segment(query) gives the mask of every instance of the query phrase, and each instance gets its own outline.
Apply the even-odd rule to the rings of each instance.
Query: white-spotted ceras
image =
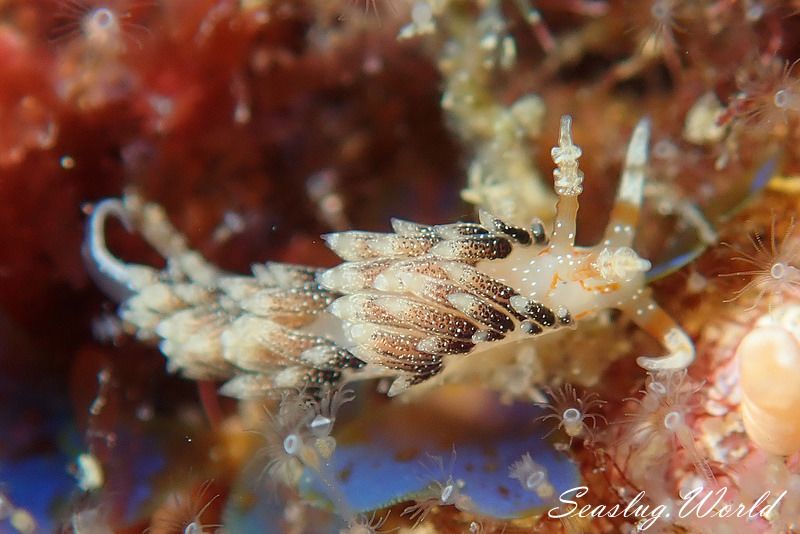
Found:
[[[390,396],[439,374],[454,358],[487,358],[485,365],[492,365],[490,351],[502,344],[542,336],[608,308],[619,309],[643,329],[661,341],[668,353],[663,357],[638,357],[638,364],[649,371],[684,369],[694,360],[694,347],[686,334],[652,299],[644,278],[651,265],[631,248],[642,200],[650,123],[644,119],[636,126],[628,148],[618,193],[603,239],[593,247],[575,247],[576,216],[583,177],[577,163],[582,151],[572,143],[570,116],[561,119],[559,144],[552,149],[557,205],[555,221],[549,232],[539,220],[525,228],[512,227],[482,210],[479,223],[458,223],[430,226],[392,219],[393,234],[351,231],[325,235],[326,242],[345,262],[329,270],[275,263],[255,265],[249,277],[222,272],[187,247],[185,239],[170,225],[161,207],[142,201],[136,194],[96,204],[90,219],[86,251],[100,275],[126,290],[119,315],[138,337],[158,339],[171,369],[194,379],[228,380],[221,391],[236,397],[258,396],[287,387],[317,387],[360,378],[393,376]],[[104,240],[105,219],[113,214],[129,228],[135,227],[168,261],[164,270],[122,262],[107,250]]]

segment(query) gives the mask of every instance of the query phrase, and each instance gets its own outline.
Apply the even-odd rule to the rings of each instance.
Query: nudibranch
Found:
[[[252,276],[239,276],[219,270],[187,247],[185,239],[170,225],[162,209],[133,195],[99,202],[90,216],[86,252],[98,273],[127,292],[119,316],[140,337],[158,339],[171,369],[194,379],[228,379],[221,391],[235,397],[261,396],[288,387],[317,387],[377,376],[394,378],[388,393],[394,395],[440,374],[458,360],[492,357],[488,353],[500,345],[536,339],[609,308],[620,310],[665,346],[667,355],[639,357],[638,364],[649,372],[685,369],[694,359],[694,345],[677,323],[655,303],[644,281],[651,264],[632,249],[643,194],[650,127],[646,119],[635,127],[626,155],[618,193],[604,237],[595,247],[575,246],[576,216],[584,176],[577,163],[582,151],[572,141],[570,116],[561,118],[559,143],[551,152],[555,165],[556,216],[550,231],[537,219],[527,228],[514,227],[481,210],[478,223],[463,222],[430,226],[394,219],[391,233],[348,231],[322,236],[344,262],[329,270],[275,263],[254,266]],[[164,270],[124,263],[107,250],[104,240],[105,220],[112,215],[139,231],[168,262]]]

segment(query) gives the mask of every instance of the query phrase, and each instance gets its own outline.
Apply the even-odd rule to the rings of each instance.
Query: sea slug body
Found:
[[[500,344],[543,335],[609,308],[621,309],[645,330],[662,341],[670,354],[663,358],[643,357],[637,361],[649,371],[685,369],[694,359],[694,348],[687,335],[656,305],[645,286],[644,275],[651,265],[631,249],[642,196],[650,124],[645,119],[636,127],[628,151],[618,195],[603,241],[592,247],[575,247],[576,217],[583,176],[576,163],[582,151],[571,142],[571,117],[562,117],[559,145],[553,149],[555,188],[559,198],[552,231],[548,234],[541,223],[534,220],[529,229],[512,227],[482,210],[479,222],[429,226],[394,220],[394,233],[345,232],[324,236],[330,247],[347,262],[321,274],[319,280],[326,289],[345,294],[331,305],[331,312],[344,321],[348,347],[359,359],[395,372],[398,376],[388,393],[394,395],[443,371],[447,358],[488,351]]]
[[[645,119],[635,127],[627,152],[616,202],[602,241],[591,247],[575,246],[576,218],[583,177],[577,162],[582,150],[572,143],[571,117],[563,116],[558,144],[551,152],[555,165],[556,217],[549,233],[538,219],[527,228],[514,227],[481,210],[478,223],[465,222],[430,226],[393,219],[393,233],[348,231],[322,236],[344,262],[329,270],[274,263],[253,266],[253,276],[238,276],[220,271],[186,246],[185,239],[170,225],[160,207],[143,202],[136,195],[98,203],[90,219],[86,253],[98,273],[130,294],[121,306],[121,316],[139,337],[160,339],[160,348],[169,360],[169,368],[191,378],[228,380],[221,391],[234,397],[257,397],[287,388],[331,386],[344,381],[381,376],[394,378],[388,393],[392,396],[442,373],[454,359],[481,358],[498,345],[537,338],[609,308],[619,309],[663,344],[669,354],[661,357],[639,357],[638,364],[650,372],[685,369],[696,355],[690,338],[653,300],[644,280],[651,263],[631,249],[642,200],[650,125]],[[105,247],[103,232],[105,219],[112,214],[138,230],[169,262],[163,271],[119,261]]]

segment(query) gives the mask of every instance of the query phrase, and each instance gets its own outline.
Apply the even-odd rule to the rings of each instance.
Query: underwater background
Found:
[[[371,532],[800,532],[800,230],[796,230],[800,186],[800,1],[780,0],[0,0],[0,532],[261,532],[365,534]],[[390,371],[354,350],[334,369],[310,363],[310,353],[285,354],[278,338],[243,331],[266,348],[252,369],[230,357],[202,360],[239,332],[231,323],[171,321],[196,297],[216,311],[260,314],[239,298],[248,283],[287,291],[266,314],[286,334],[325,314],[340,316],[351,292],[324,283],[324,270],[361,261],[417,257],[395,241],[361,245],[355,230],[402,236],[484,234],[508,236],[514,247],[546,245],[562,195],[551,176],[561,154],[577,146],[582,181],[575,244],[593,247],[620,216],[616,199],[621,174],[640,172],[646,175],[632,248],[649,266],[636,281],[693,345],[693,363],[666,371],[639,367],[637,357],[673,353],[670,334],[661,338],[613,305],[565,321],[558,308],[583,305],[582,297],[566,295],[552,306],[564,327],[534,338],[492,345],[496,327],[469,334],[470,355],[447,353],[432,370],[398,357]],[[131,318],[141,296],[153,287],[169,287],[168,312],[146,301],[151,316]],[[322,324],[322,336],[366,350],[356,332]],[[511,329],[539,328],[505,300],[488,307],[510,315]],[[716,494],[702,506],[680,514],[687,492],[699,485]],[[120,286],[117,267],[127,276],[141,265],[152,284]],[[231,278],[227,285],[202,282],[203,261]],[[160,244],[193,251],[194,271]],[[448,317],[481,323],[450,298]],[[415,382],[397,396],[391,388],[397,377]],[[481,269],[495,259],[482,256],[463,264]],[[305,374],[294,383],[282,380],[299,365]],[[621,276],[607,291],[624,291],[629,278]],[[563,115],[571,116],[572,139],[564,138]],[[591,508],[580,515],[569,499]]]

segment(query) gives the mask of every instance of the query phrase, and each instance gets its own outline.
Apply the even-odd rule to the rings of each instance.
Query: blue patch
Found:
[[[439,429],[434,437],[417,428],[400,429],[406,433],[417,433],[414,454],[409,454],[406,443],[387,439],[378,432],[367,435],[365,441],[339,444],[323,475],[328,483],[323,483],[317,474],[309,469],[300,484],[301,495],[312,500],[324,494],[328,503],[344,500],[351,511],[358,513],[368,512],[413,499],[435,481],[445,482],[449,475],[465,483],[461,492],[472,500],[470,512],[500,519],[512,519],[534,515],[552,507],[559,494],[580,484],[577,466],[565,455],[556,451],[544,435],[552,429],[552,425],[535,423],[535,419],[546,412],[529,404],[503,405],[498,404],[491,406],[494,422],[503,421],[500,426],[495,425],[491,430],[476,428],[474,432],[459,432],[450,442],[455,449],[442,447],[442,441],[447,439],[447,430]],[[523,490],[518,480],[509,477],[509,466],[529,452],[533,460],[547,469],[550,484],[555,488],[555,496],[547,502],[534,493]],[[409,409],[421,409],[410,404]],[[338,490],[332,491],[331,484]]]
[[[775,174],[777,170],[780,159],[778,155],[774,155],[768,159],[758,170],[753,181],[750,186],[749,192],[751,196],[754,196],[762,191]]]
[[[0,480],[4,484],[3,491],[14,505],[28,511],[36,521],[38,532],[53,532],[58,530],[53,519],[55,510],[59,504],[63,505],[66,497],[75,486],[75,481],[67,471],[69,461],[65,456],[54,454],[49,455],[35,456],[11,462],[0,462]],[[0,533],[6,524],[0,523]]]
[[[746,189],[739,189],[716,197],[714,206],[707,209],[711,212],[706,215],[711,223],[716,224],[731,217],[762,192],[777,171],[780,160],[779,155],[772,155],[755,171],[752,181],[746,185]],[[661,255],[654,262],[653,268],[646,273],[646,282],[649,283],[675,272],[696,259],[704,253],[709,245],[701,241],[692,228],[687,228],[682,235],[673,235],[671,241]]]

